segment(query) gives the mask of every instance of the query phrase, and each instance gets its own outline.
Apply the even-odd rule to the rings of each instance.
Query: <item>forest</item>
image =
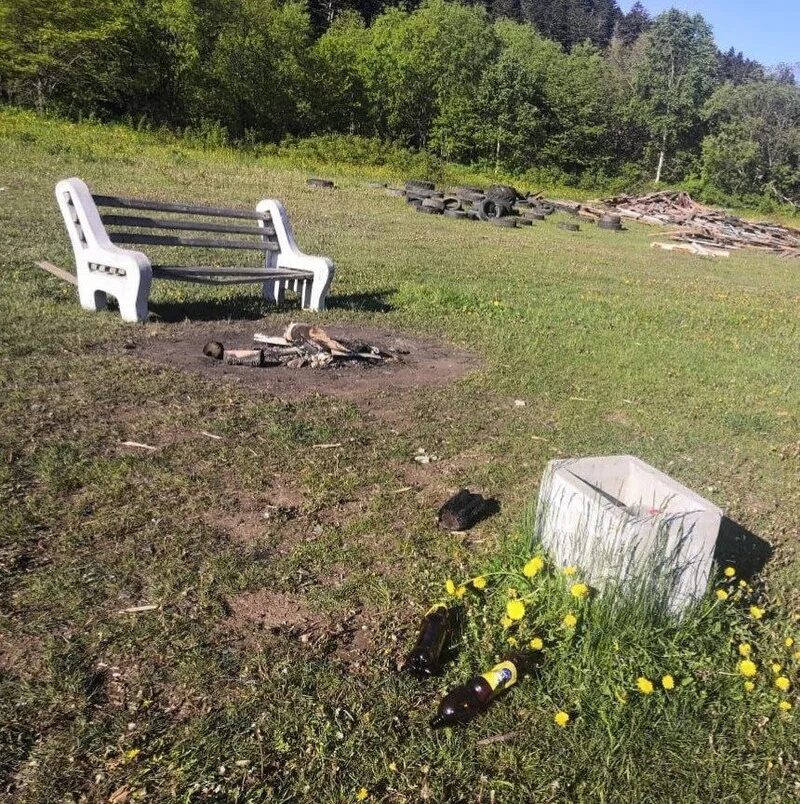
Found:
[[[733,199],[763,207],[800,204],[800,91],[792,65],[763,65],[735,50],[721,51],[705,18],[673,9],[653,18],[639,2],[624,14],[615,0],[501,0],[467,3],[438,0],[393,5],[376,0],[75,0],[0,0],[0,102],[67,117],[126,120],[134,125],[203,132],[224,142],[254,145],[315,137],[368,138],[430,153],[434,158],[524,176],[536,181],[618,189],[663,183],[681,184],[709,201]]]

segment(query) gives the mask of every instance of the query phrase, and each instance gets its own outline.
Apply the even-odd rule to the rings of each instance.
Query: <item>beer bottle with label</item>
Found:
[[[492,669],[471,679],[468,683],[455,688],[442,699],[436,715],[431,721],[431,727],[436,728],[467,723],[485,710],[493,699],[516,683],[520,675],[530,672],[536,664],[536,658],[519,653],[514,654],[495,665]]]
[[[450,640],[454,618],[454,614],[447,605],[440,603],[430,608],[422,622],[416,644],[407,657],[403,667],[404,670],[418,677],[437,674],[441,669],[442,655]]]

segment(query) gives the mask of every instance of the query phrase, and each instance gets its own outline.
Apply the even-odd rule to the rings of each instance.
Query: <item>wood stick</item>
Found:
[[[47,261],[38,261],[33,264],[46,271],[60,279],[76,286],[78,282],[76,275],[64,270],[53,264]]]
[[[149,451],[157,451],[159,447],[157,447],[142,443],[133,441],[124,441],[119,443],[122,444],[120,445],[134,448],[143,449]]]

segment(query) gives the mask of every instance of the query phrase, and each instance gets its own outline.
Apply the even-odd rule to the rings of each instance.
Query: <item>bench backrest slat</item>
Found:
[[[93,195],[93,200],[98,207],[105,207],[179,213],[184,214],[257,220],[264,221],[271,221],[270,213],[251,210],[222,208],[129,198],[103,195]]]
[[[183,237],[168,235],[157,235],[123,232],[109,232],[109,238],[113,244],[144,244],[162,246],[180,246],[187,247],[250,250],[266,252],[279,251],[280,247],[278,243],[272,240],[256,241],[243,241],[219,239]]]
[[[175,220],[153,218],[144,216],[131,216],[111,214],[101,215],[101,219],[106,226],[116,226],[140,228],[165,229],[252,235],[262,237],[275,236],[275,228],[271,225],[262,226],[215,223],[203,220],[197,221],[174,219]]]

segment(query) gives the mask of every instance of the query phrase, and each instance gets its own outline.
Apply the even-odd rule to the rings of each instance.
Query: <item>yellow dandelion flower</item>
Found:
[[[776,688],[783,692],[787,692],[790,689],[791,685],[790,679],[784,676],[779,676],[774,680],[774,684]]]
[[[570,594],[574,597],[578,599],[583,599],[589,596],[590,590],[586,584],[582,583],[573,584],[570,588]]]
[[[665,690],[673,690],[675,686],[675,682],[673,676],[669,674],[665,674],[662,678],[661,682],[662,686]]]
[[[466,587],[463,585],[459,585],[454,592],[454,596],[459,599],[463,598],[466,592]]]
[[[728,592],[722,589],[717,589],[715,595],[716,593],[716,598],[720,601],[726,601],[729,596]]]
[[[775,662],[771,664],[771,669],[774,674],[779,674],[783,668],[781,664]]]
[[[569,613],[563,618],[562,622],[563,626],[567,628],[573,628],[576,626],[578,621],[576,615]]]
[[[367,799],[369,795],[367,788],[363,787],[356,792],[355,797],[357,801],[363,801]]]
[[[523,568],[523,573],[526,577],[531,578],[537,575],[544,567],[544,561],[540,556],[535,556],[526,563]]]
[[[784,641],[784,643],[785,647],[790,648],[794,645],[794,639],[790,637],[787,637]]]
[[[643,694],[647,695],[652,694],[654,690],[654,686],[652,682],[645,677],[639,677],[636,681],[636,685],[638,690]]]
[[[397,764],[394,761],[390,763],[389,762],[388,769],[393,772],[397,772],[398,768]]]
[[[740,674],[746,677],[753,677],[757,674],[758,668],[754,662],[748,659],[744,659],[738,663],[738,670]]]
[[[529,646],[532,650],[537,651],[541,651],[544,646],[543,640],[539,637],[534,637],[529,641]]]
[[[793,659],[796,661],[800,661],[800,651],[795,651],[797,652],[793,653]]]
[[[751,645],[748,643],[741,643],[738,647],[738,651],[740,655],[744,657],[748,657],[751,653],[752,649]]]
[[[448,595],[455,595],[456,587],[454,581],[449,577],[445,582],[445,589]]]
[[[501,620],[501,624],[505,630],[509,628],[515,623],[512,619],[505,614]]]
[[[566,726],[570,720],[570,716],[566,711],[560,710],[554,714],[554,721],[556,725],[562,728],[566,727]]]
[[[471,580],[474,588],[481,590],[485,588],[487,584],[487,579],[483,576],[479,576]]]
[[[733,578],[735,576],[736,572],[735,568],[732,566],[727,566],[724,571],[724,575],[729,578]]]
[[[750,607],[750,614],[754,619],[758,620],[762,619],[765,613],[763,609],[755,605]]]
[[[742,580],[739,581],[738,585],[741,589],[745,589],[748,586],[746,581],[742,579]]]
[[[566,576],[574,576],[577,572],[577,567],[572,565],[563,568],[563,574]]]
[[[755,683],[749,680],[746,680],[743,685],[746,692],[752,692],[755,688]]]
[[[521,600],[513,599],[508,601],[506,608],[506,615],[513,621],[521,620],[525,615],[525,605]]]
[[[779,702],[778,707],[781,711],[785,712],[789,712],[792,708],[792,704],[788,701],[783,700]]]
[[[506,642],[513,647],[519,647],[519,643],[516,637],[512,636],[511,636],[507,638]]]

